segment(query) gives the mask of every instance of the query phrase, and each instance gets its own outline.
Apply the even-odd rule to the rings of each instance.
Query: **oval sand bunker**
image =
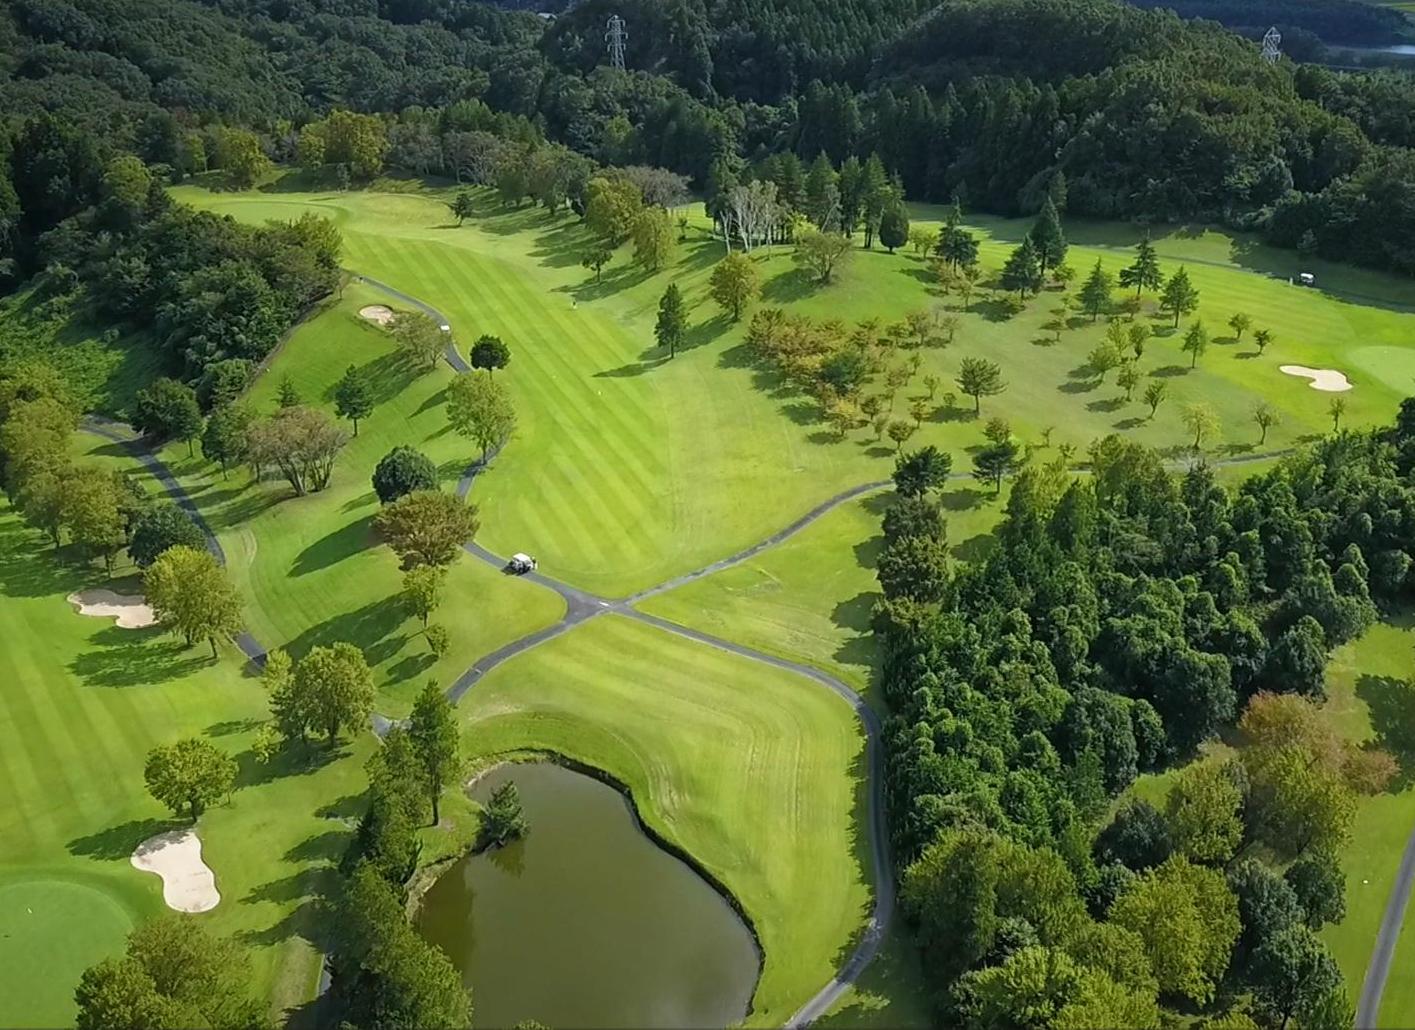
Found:
[[[1314,369],[1299,365],[1283,365],[1278,368],[1284,374],[1311,379],[1309,386],[1314,389],[1326,392],[1344,392],[1353,388],[1344,373],[1329,369]]]
[[[200,841],[192,830],[174,830],[151,837],[137,846],[130,859],[133,867],[159,875],[163,881],[163,898],[168,907],[184,913],[200,913],[213,909],[220,902],[213,871],[202,861]]]
[[[69,595],[67,599],[81,615],[95,617],[115,617],[118,628],[133,629],[145,628],[156,624],[156,615],[141,595],[121,595],[105,589],[91,589]]]
[[[360,317],[384,326],[388,325],[394,317],[394,312],[385,305],[369,305],[360,309],[358,313]]]

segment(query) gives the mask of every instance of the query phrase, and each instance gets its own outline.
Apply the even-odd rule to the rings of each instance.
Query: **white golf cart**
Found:
[[[1315,274],[1307,272],[1302,272],[1297,276],[1296,284],[1305,287],[1315,287],[1316,283]]]
[[[534,570],[538,567],[535,557],[522,553],[515,553],[508,562],[508,570],[514,574],[523,574]]]

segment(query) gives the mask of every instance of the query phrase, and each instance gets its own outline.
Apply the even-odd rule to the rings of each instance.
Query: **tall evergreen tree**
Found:
[[[891,198],[892,190],[882,162],[878,154],[872,153],[863,166],[860,189],[861,214],[864,222],[866,250],[871,248],[879,228],[880,222]]]
[[[841,166],[837,182],[840,195],[840,228],[842,233],[848,237],[852,236],[858,227],[862,211],[863,168],[857,158],[851,156]]]
[[[660,346],[668,349],[670,358],[675,357],[677,348],[682,342],[686,327],[686,313],[681,292],[676,283],[670,283],[660,301],[655,329],[655,336]]]
[[[1181,317],[1190,314],[1197,308],[1199,296],[1197,289],[1192,285],[1185,268],[1181,266],[1165,284],[1161,297],[1161,308],[1174,314],[1174,325],[1177,329]]]
[[[1001,283],[1004,289],[1018,292],[1019,296],[1039,291],[1042,280],[1042,267],[1037,248],[1030,236],[1023,238],[1022,243],[1012,251],[1001,270]]]
[[[1044,201],[1038,217],[1029,234],[1036,248],[1043,276],[1048,270],[1058,267],[1064,262],[1067,251],[1067,244],[1057,210],[1049,195]]]
[[[805,214],[820,229],[828,231],[839,218],[840,196],[836,173],[825,153],[821,152],[811,164],[805,183]]]
[[[1100,313],[1110,306],[1113,280],[1109,272],[1103,268],[1101,260],[1098,258],[1092,271],[1080,290],[1079,298],[1084,310],[1091,314],[1093,322],[1097,319]]]
[[[1145,289],[1158,290],[1163,283],[1163,277],[1159,267],[1157,255],[1147,234],[1138,244],[1135,260],[1120,272],[1119,283],[1124,288],[1135,287],[1135,296],[1139,297]]]

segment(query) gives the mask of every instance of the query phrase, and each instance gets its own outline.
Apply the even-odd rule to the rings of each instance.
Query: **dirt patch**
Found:
[[[157,620],[153,611],[141,595],[122,595],[106,589],[91,589],[67,596],[67,600],[82,615],[96,617],[115,617],[117,627],[127,629],[140,629],[154,625]]]
[[[1309,387],[1324,392],[1344,392],[1352,389],[1352,385],[1343,372],[1329,369],[1314,369],[1299,365],[1283,365],[1278,368],[1284,374],[1310,379]]]
[[[394,317],[394,312],[385,305],[369,305],[360,309],[358,313],[360,317],[386,327]]]
[[[200,913],[213,909],[220,902],[220,895],[216,888],[214,874],[202,859],[200,842],[193,830],[174,830],[151,837],[137,846],[130,859],[133,867],[159,875],[163,882],[163,898],[169,908],[186,913]]]

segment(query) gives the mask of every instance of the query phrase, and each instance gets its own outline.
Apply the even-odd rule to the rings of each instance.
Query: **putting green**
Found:
[[[15,874],[0,873],[0,1025],[11,1027],[48,1027],[70,1024],[74,1018],[73,990],[84,968],[120,951],[139,914],[131,899],[121,900],[115,893],[88,882],[62,877],[30,878],[23,872]]]
[[[1353,368],[1357,369],[1403,395],[1415,395],[1415,349],[1393,346],[1367,346],[1354,349],[1348,353],[1347,359]],[[1352,376],[1353,383],[1359,384],[1359,377]]]

